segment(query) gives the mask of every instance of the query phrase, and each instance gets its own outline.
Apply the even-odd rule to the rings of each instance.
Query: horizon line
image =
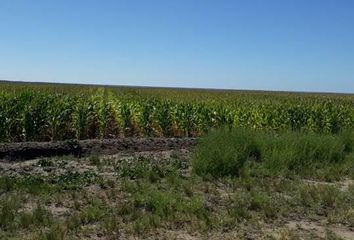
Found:
[[[51,85],[49,84],[56,85],[54,84],[61,85],[78,85],[92,87],[105,87],[120,88],[118,87],[125,88],[140,88],[161,89],[184,90],[189,90],[212,91],[219,91],[244,92],[277,93],[284,93],[305,94],[316,94],[323,95],[327,94],[334,95],[354,95],[354,93],[350,92],[342,92],[320,91],[316,91],[284,90],[273,90],[251,89],[247,89],[225,88],[191,87],[164,86],[140,85],[122,85],[106,84],[84,83],[50,82],[42,81],[20,80],[0,79],[0,83],[31,84],[46,84]]]

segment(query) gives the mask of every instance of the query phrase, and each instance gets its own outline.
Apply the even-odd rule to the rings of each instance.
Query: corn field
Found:
[[[21,85],[0,83],[0,142],[47,141],[78,139],[133,137],[188,137],[201,136],[211,129],[219,127],[245,127],[261,129],[288,130],[335,133],[345,129],[354,127],[354,95],[287,93],[240,91],[203,90],[113,87],[75,86],[40,84],[27,84]]]

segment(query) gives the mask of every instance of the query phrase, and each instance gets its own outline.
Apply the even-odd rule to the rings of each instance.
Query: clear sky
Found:
[[[344,92],[354,93],[354,0],[139,0],[0,0],[0,79],[35,81],[158,86],[247,89]]]

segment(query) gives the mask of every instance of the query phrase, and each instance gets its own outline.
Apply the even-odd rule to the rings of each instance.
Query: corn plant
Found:
[[[156,106],[159,104],[153,99],[149,99],[149,100],[144,102],[140,105],[139,106],[139,113],[140,111],[139,118],[139,125],[143,132],[143,135],[146,136],[150,137],[154,135],[154,113],[156,110]]]
[[[161,130],[161,134],[166,137],[174,136],[173,135],[173,126],[172,107],[172,103],[169,101],[163,101],[159,104],[158,104],[156,112],[158,124]]]
[[[126,136],[162,136],[169,137],[200,136],[212,129],[226,126],[262,129],[304,131],[319,133],[337,133],[345,129],[354,128],[354,96],[350,95],[252,92],[163,89],[138,88],[86,87],[51,85],[22,85],[0,84],[0,142],[35,141],[62,140],[74,138],[80,139],[121,137]]]
[[[131,105],[127,103],[123,103],[120,107],[120,114],[122,122],[122,125],[124,136],[132,136],[134,131],[133,126],[133,116],[131,108]]]

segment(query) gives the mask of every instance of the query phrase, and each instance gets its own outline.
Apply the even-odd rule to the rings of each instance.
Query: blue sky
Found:
[[[102,84],[246,89],[345,92],[354,93],[354,1],[350,0],[201,0],[65,0],[58,1],[38,0],[0,0],[0,79],[57,82],[90,83]]]

